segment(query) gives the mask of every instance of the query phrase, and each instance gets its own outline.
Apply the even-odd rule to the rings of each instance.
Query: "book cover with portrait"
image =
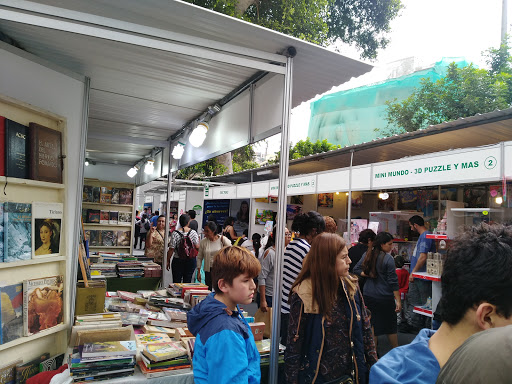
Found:
[[[34,202],[32,205],[32,228],[33,232],[32,237],[33,258],[61,255],[61,240],[63,209],[63,203],[58,203]]]

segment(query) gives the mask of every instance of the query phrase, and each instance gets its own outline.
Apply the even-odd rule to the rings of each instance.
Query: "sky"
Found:
[[[385,49],[380,51],[376,61],[368,63],[377,67],[405,58],[414,57],[420,62],[426,65],[438,61],[444,57],[463,57],[481,67],[485,67],[485,63],[482,58],[481,53],[491,47],[498,47],[501,37],[501,18],[502,0],[401,0],[405,7],[401,12],[400,16],[394,19],[391,23],[390,43]],[[309,102],[305,102],[292,110],[291,123],[292,139],[293,143],[302,139],[306,139],[310,115]],[[333,50],[338,48],[340,54],[359,60],[359,54],[355,48],[344,45],[339,45],[328,48]],[[280,137],[275,137],[268,139],[268,152],[272,153],[280,149]],[[507,16],[508,32],[511,35],[512,11],[512,2],[509,0]]]

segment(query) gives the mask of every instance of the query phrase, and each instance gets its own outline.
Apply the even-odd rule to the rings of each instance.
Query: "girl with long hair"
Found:
[[[397,315],[401,310],[401,300],[399,290],[398,278],[396,273],[394,260],[390,253],[393,245],[393,236],[387,232],[379,232],[372,244],[372,249],[364,254],[354,269],[354,273],[365,277],[366,281],[363,289],[363,293],[366,304],[372,315],[371,321],[375,337],[375,344],[377,336],[386,334],[393,348],[398,346],[397,329]]]
[[[290,298],[290,311],[287,344],[285,352],[285,373],[287,383],[307,384],[312,383],[343,383],[352,381],[359,384],[367,384],[370,367],[377,361],[377,357],[368,314],[361,294],[358,288],[357,279],[349,275],[350,260],[345,242],[340,236],[330,233],[321,233],[312,241],[311,248],[304,261],[303,267],[292,287]]]

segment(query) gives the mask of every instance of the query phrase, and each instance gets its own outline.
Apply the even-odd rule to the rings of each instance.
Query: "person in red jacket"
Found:
[[[409,286],[409,272],[405,269],[403,267],[405,263],[404,256],[398,255],[393,259],[395,260],[396,272],[398,278],[399,286],[399,291],[402,301],[406,299],[407,294]],[[397,314],[397,325],[400,325],[402,318],[402,311]],[[403,308],[407,308],[404,305]]]

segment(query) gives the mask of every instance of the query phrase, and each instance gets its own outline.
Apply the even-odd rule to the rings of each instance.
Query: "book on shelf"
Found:
[[[100,210],[96,209],[88,209],[88,218],[87,222],[90,223],[94,223],[99,224],[100,222]]]
[[[99,230],[89,230],[89,245],[92,246],[100,246],[102,245],[101,240],[101,231]]]
[[[116,225],[118,224],[118,220],[119,212],[117,211],[109,211],[109,219],[108,223],[111,224]]]
[[[4,262],[12,262],[24,260],[28,260],[32,258],[31,229],[32,214],[31,211],[31,204],[8,202],[4,203],[4,224],[3,228],[4,232]]]
[[[100,203],[100,199],[101,189],[100,187],[93,186],[92,191],[93,195],[93,199],[92,202],[96,203]]]
[[[60,367],[62,366],[65,355],[66,354],[59,354],[54,356],[53,356],[41,362],[39,365],[40,372],[43,372],[55,370]]]
[[[85,343],[83,346],[82,355],[81,353],[82,358],[108,357],[111,356],[135,356],[137,351],[136,345],[135,341],[128,340],[126,341],[111,341],[107,342]]]
[[[1,366],[0,367],[0,384],[15,384],[16,382],[16,366],[21,364],[23,363],[23,359],[17,359]]]
[[[112,194],[112,188],[110,187],[101,187],[100,190],[100,201],[98,202],[105,204],[111,204]]]
[[[131,236],[131,231],[117,231],[117,246],[130,246]]]
[[[5,117],[1,116],[0,117],[0,176],[5,176]]]
[[[100,210],[100,224],[109,224],[109,211],[104,210]]]
[[[118,219],[118,223],[121,224],[131,224],[132,222],[132,213],[130,212],[119,212]]]
[[[32,205],[32,228],[33,232],[32,237],[32,246],[34,258],[50,256],[57,256],[61,254],[60,249],[63,213],[63,203],[34,202]]]
[[[83,188],[83,196],[82,201],[85,202],[94,202],[93,193],[93,187],[89,185],[84,185]]]
[[[44,361],[50,358],[50,353],[44,353],[37,358],[26,363],[18,364],[16,367],[16,384],[24,384],[30,377],[34,376],[39,373],[39,364]]]
[[[29,123],[30,160],[29,175],[31,179],[36,180],[57,183],[62,183],[62,136],[61,132],[41,125],[33,122]]]
[[[105,247],[109,247],[116,246],[117,244],[116,238],[114,238],[114,231],[110,230],[101,230],[101,245]]]
[[[59,275],[45,278],[24,280],[23,285],[23,311],[24,335],[28,336],[53,327],[63,323],[63,301],[64,279],[63,275]]]
[[[150,361],[157,362],[162,361],[184,356],[187,356],[187,350],[182,346],[180,342],[176,341],[172,341],[170,342],[156,343],[144,345],[142,350],[142,354],[146,356]]]
[[[10,177],[29,179],[29,169],[28,164],[30,154],[29,143],[29,128],[21,124],[6,118],[5,121],[5,176]]]
[[[113,187],[112,189],[111,202],[113,204],[120,204],[120,189],[118,188]]]
[[[0,286],[1,303],[0,316],[0,344],[4,344],[19,338],[23,336],[23,283],[18,283],[16,284],[6,285]]]
[[[120,199],[119,203],[125,205],[132,205],[133,203],[133,189],[125,188],[121,188],[120,191]]]
[[[87,211],[89,211],[85,208],[82,208],[82,222],[84,223],[88,223],[88,215]]]

